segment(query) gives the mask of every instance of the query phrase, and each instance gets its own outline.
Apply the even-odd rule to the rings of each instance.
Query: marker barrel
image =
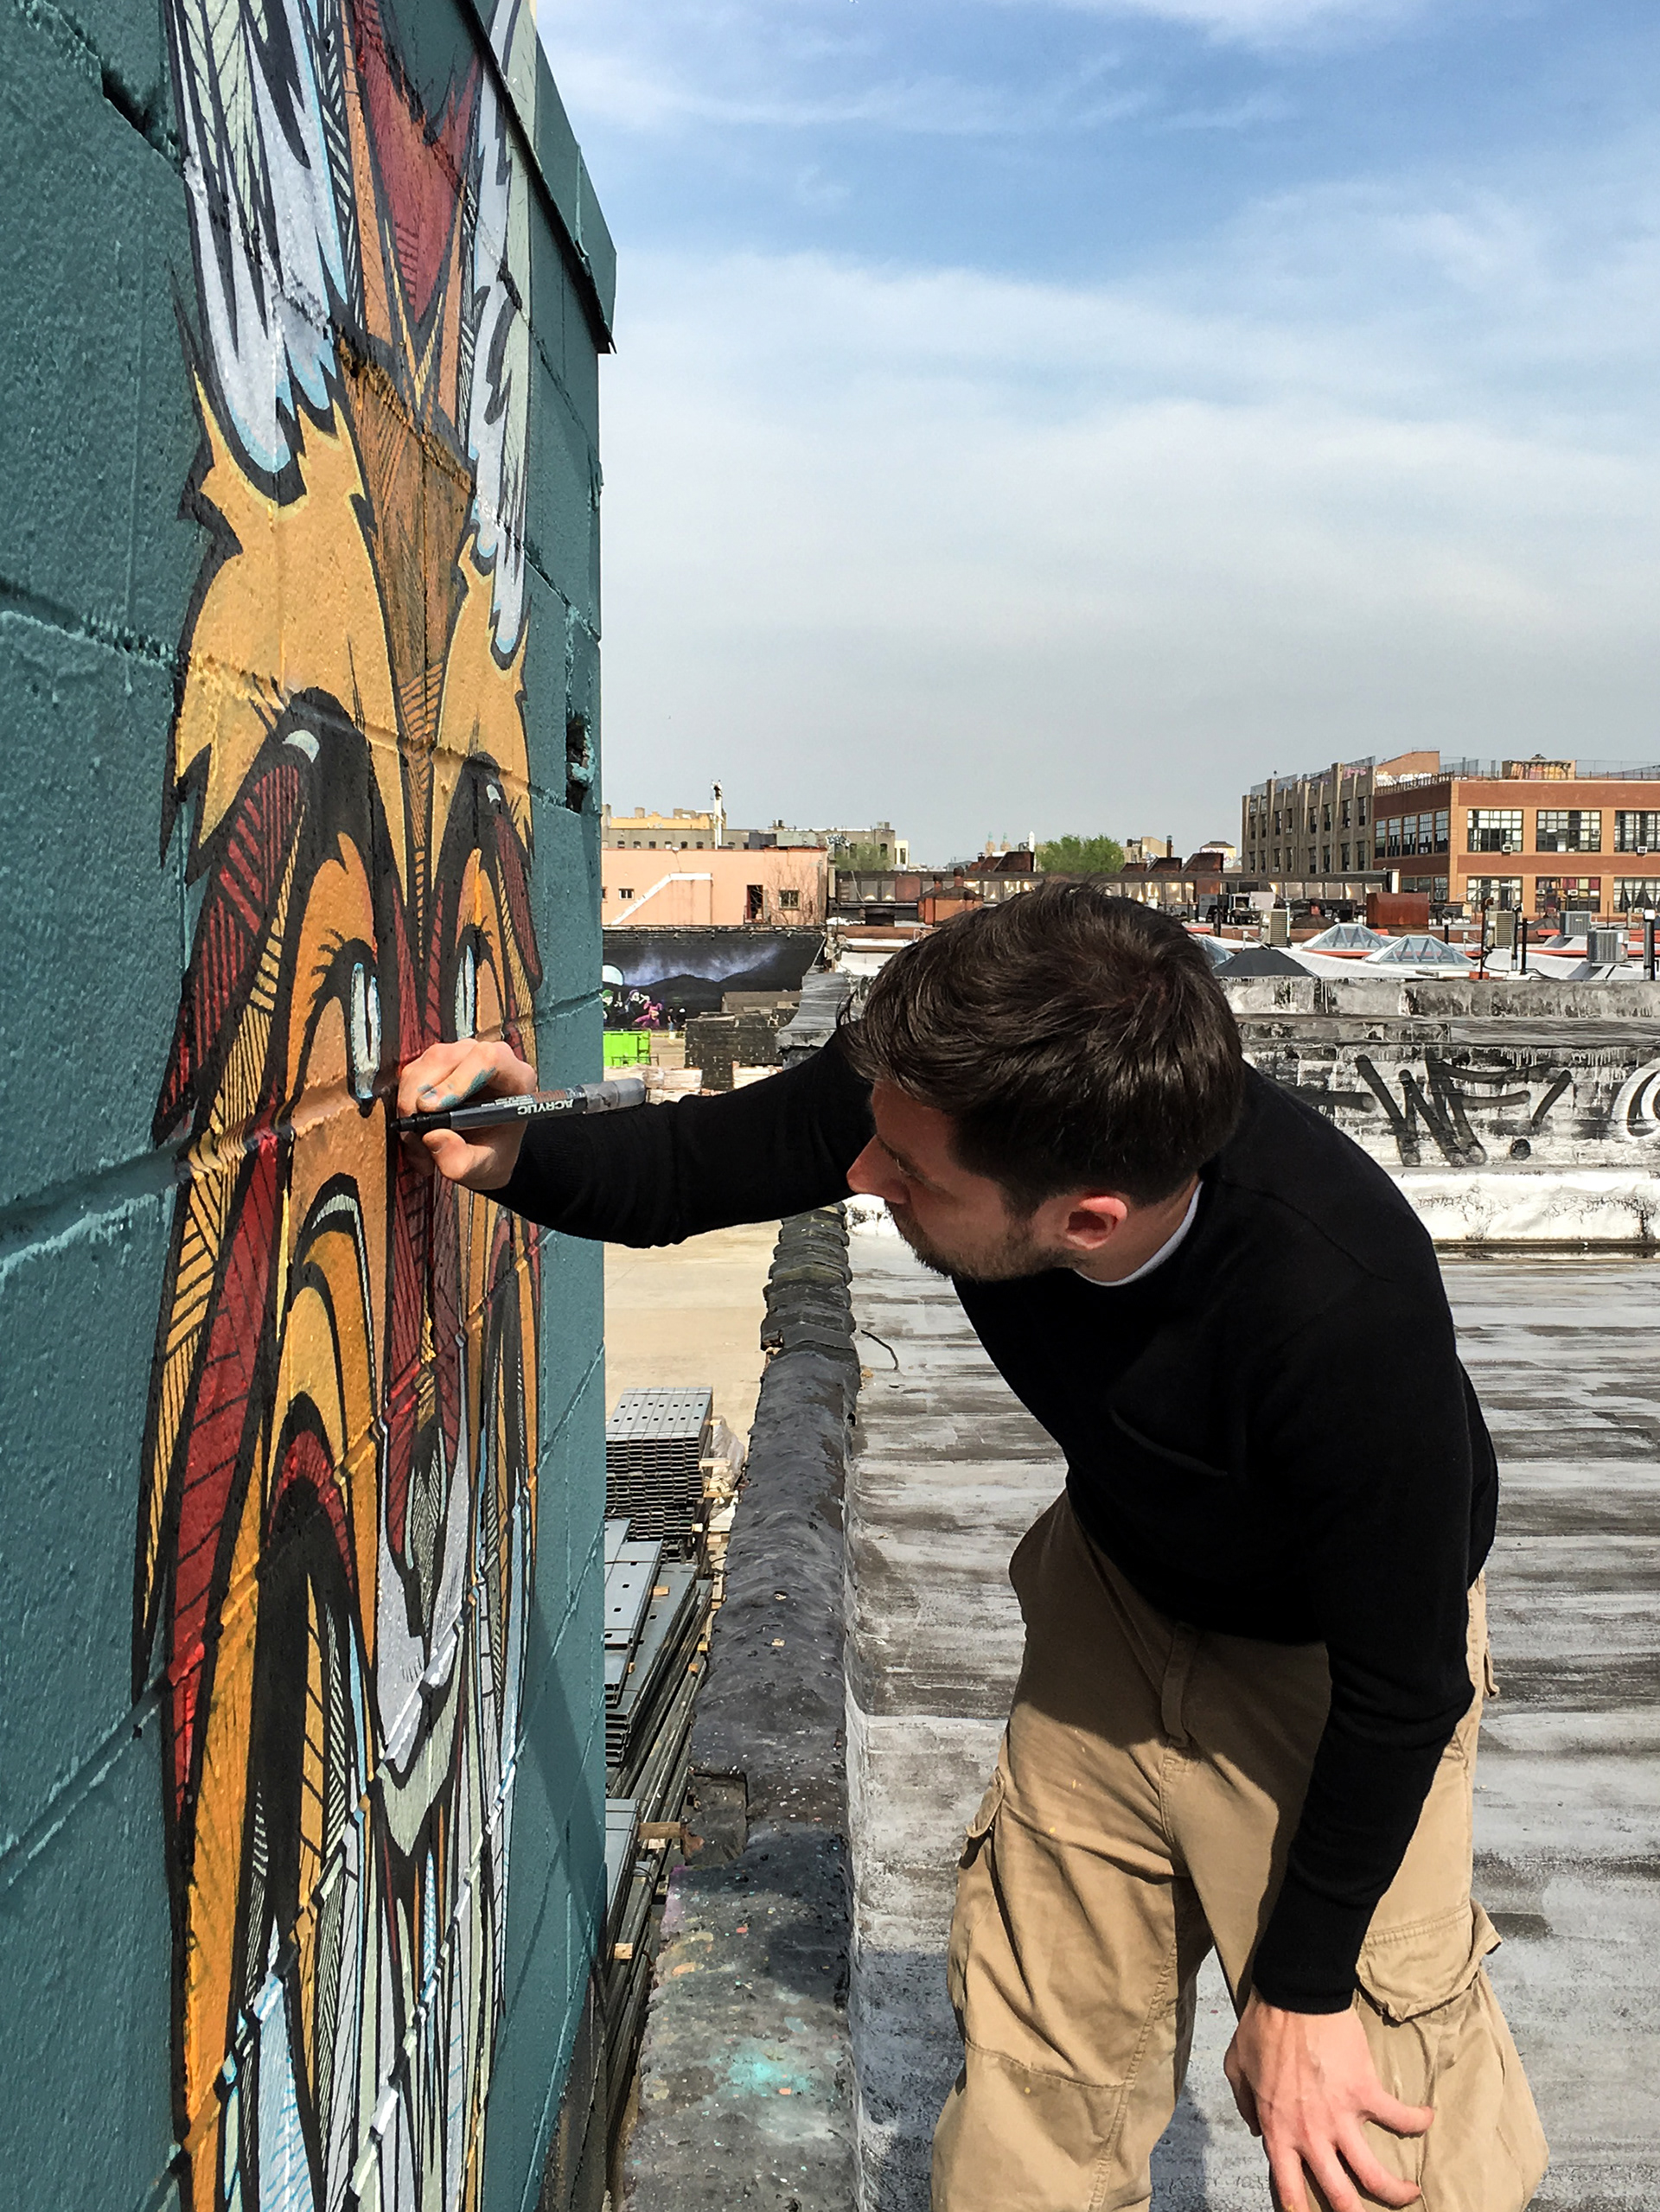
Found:
[[[393,1124],[399,1135],[420,1135],[437,1130],[471,1131],[514,1125],[559,1115],[616,1111],[644,1105],[648,1093],[641,1077],[629,1076],[565,1089],[469,1101],[433,1112],[400,1118]]]

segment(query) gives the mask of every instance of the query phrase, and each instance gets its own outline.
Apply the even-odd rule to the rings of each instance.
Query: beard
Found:
[[[1023,1224],[1013,1226],[999,1240],[974,1251],[948,1251],[925,1237],[907,1209],[891,1204],[888,1210],[898,1233],[925,1267],[943,1277],[975,1283],[986,1283],[1026,1278],[1070,1264],[1067,1255],[1044,1244]]]

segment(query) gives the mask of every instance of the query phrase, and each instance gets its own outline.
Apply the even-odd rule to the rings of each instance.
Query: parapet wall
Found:
[[[1370,977],[1363,979],[1259,979],[1226,985],[1253,1063],[1331,1119],[1398,1179],[1439,1241],[1650,1246],[1660,1237],[1660,985],[1508,982],[1401,983]]]

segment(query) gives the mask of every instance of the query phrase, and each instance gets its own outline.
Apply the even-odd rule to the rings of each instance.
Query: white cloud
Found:
[[[1567,402],[1550,380],[1565,358],[1576,389],[1599,347],[1653,350],[1637,249],[1564,273],[1553,240],[1522,214],[1316,197],[1260,211],[1205,267],[1135,289],[1029,284],[973,272],[870,268],[808,256],[691,263],[631,257],[605,395],[607,793],[619,804],[684,804],[719,775],[741,817],[888,814],[934,855],[1029,827],[1159,828],[1188,843],[1232,820],[1239,789],[1272,768],[1422,742],[1474,752],[1578,747],[1604,755],[1653,751],[1660,456],[1647,425]],[[1357,255],[1372,265],[1364,314],[1343,290]],[[1491,310],[1497,271],[1522,297],[1503,322]]]
[[[1076,11],[1107,16],[1152,17],[1202,30],[1221,38],[1254,43],[1272,43],[1312,32],[1389,27],[1421,13],[1426,0],[1050,0],[1052,3]],[[1030,5],[1031,0],[1012,0],[1012,4]]]

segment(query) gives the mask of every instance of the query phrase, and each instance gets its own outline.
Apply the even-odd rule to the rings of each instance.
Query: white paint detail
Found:
[[[612,926],[619,924],[637,913],[652,900],[670,885],[676,883],[705,883],[712,885],[711,896],[712,903],[712,873],[677,872],[662,877],[650,889],[634,900],[611,918]]]
[[[380,1064],[381,1028],[380,997],[377,977],[360,961],[353,968],[349,1027],[349,1081],[354,1095],[362,1103],[372,1099]]]

